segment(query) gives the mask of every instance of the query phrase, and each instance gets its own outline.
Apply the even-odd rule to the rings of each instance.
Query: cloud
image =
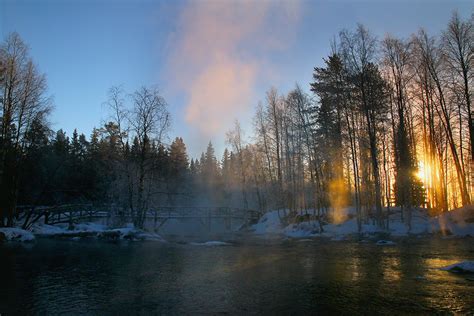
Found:
[[[185,115],[186,121],[198,127],[206,136],[221,132],[223,126],[229,126],[229,123],[244,110],[247,104],[251,104],[256,72],[256,66],[225,56],[221,56],[196,76],[192,84],[189,93],[189,100]]]
[[[256,97],[256,83],[272,72],[262,68],[271,66],[266,56],[285,49],[293,37],[293,32],[301,10],[298,1],[254,1],[244,0],[234,1],[202,0],[185,3],[178,17],[177,28],[170,42],[170,51],[167,67],[171,85],[175,91],[185,92],[187,101],[184,115],[187,123],[194,127],[201,136],[208,139],[217,133],[222,133],[231,125],[233,120],[251,109]]]

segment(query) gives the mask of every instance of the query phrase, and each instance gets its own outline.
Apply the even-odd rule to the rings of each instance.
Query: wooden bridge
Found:
[[[17,207],[17,219],[23,220],[25,229],[31,227],[32,224],[40,220],[47,224],[69,223],[70,225],[84,221],[92,221],[100,219],[105,219],[106,223],[110,224],[117,220],[125,222],[132,222],[133,219],[129,211],[115,205],[70,204],[72,205],[48,206],[42,206],[38,207],[30,206],[21,206]],[[153,208],[148,210],[145,215],[145,219],[147,224],[153,223],[154,229],[158,229],[171,219],[185,220],[190,219],[198,219],[204,225],[210,229],[213,220],[219,219],[223,220],[227,229],[232,229],[232,221],[244,224],[250,224],[255,222],[260,218],[261,213],[257,211],[248,209],[225,207],[208,207],[180,206],[174,207],[168,206]]]

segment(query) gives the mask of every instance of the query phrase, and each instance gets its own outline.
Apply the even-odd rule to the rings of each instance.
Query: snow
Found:
[[[283,231],[286,236],[293,238],[305,238],[314,236],[318,234],[319,232],[319,226],[318,222],[314,221],[307,221],[309,222],[304,222],[297,224],[291,224],[284,228]]]
[[[388,229],[381,229],[375,223],[371,222],[361,224],[361,230],[359,233],[357,221],[354,215],[354,208],[349,207],[338,212],[344,215],[345,220],[337,224],[333,223],[325,224],[321,233],[319,231],[319,223],[313,220],[290,224],[286,226],[283,224],[281,219],[286,215],[285,211],[272,211],[268,212],[255,224],[250,227],[250,231],[257,235],[280,235],[291,238],[327,237],[333,240],[342,240],[351,235],[358,235],[367,236],[379,234],[386,234],[393,237],[402,237],[406,236],[434,234],[451,235],[459,237],[474,236],[474,206],[469,206],[450,211],[442,214],[436,217],[430,217],[425,209],[414,209],[412,212],[412,218],[410,227],[402,221],[400,208],[391,208],[391,212]]]
[[[191,242],[190,245],[199,246],[226,246],[231,245],[230,243],[219,241],[209,241],[200,243],[195,242]]]
[[[81,231],[91,231],[89,232],[103,231],[107,230],[107,226],[102,224],[96,223],[80,223],[75,225],[74,226],[74,230]]]
[[[332,237],[343,236],[355,233],[357,233],[358,229],[356,220],[351,219],[339,224],[328,224],[323,227],[323,232],[322,234],[327,237]]]
[[[147,241],[153,241],[166,242],[159,234],[148,232],[135,228],[133,224],[126,224],[124,227],[111,229],[105,225],[98,223],[80,223],[75,225],[72,229],[68,229],[68,224],[49,225],[45,224],[36,224],[28,231],[17,228],[1,228],[0,233],[4,234],[7,241],[31,241],[35,239],[35,236],[55,238],[54,237],[68,238],[75,241],[79,240],[83,238],[92,237],[100,239],[113,240]]]
[[[474,205],[464,207],[442,214],[435,218],[433,218],[431,222],[435,232],[439,232],[445,234],[457,236],[474,236]]]
[[[129,224],[126,226],[128,227],[102,231],[102,234],[109,232],[117,232],[119,235],[119,239],[137,240],[146,241],[156,241],[165,242],[165,241],[159,234],[147,232],[140,230],[134,228],[133,224]]]
[[[159,234],[143,231],[135,228],[133,224],[130,223],[125,225],[125,227],[111,229],[105,225],[98,223],[81,223],[75,225],[72,230],[68,230],[68,225],[60,225],[56,226],[43,224],[37,224],[32,227],[32,232],[36,235],[48,237],[66,237],[70,236],[73,240],[78,240],[82,237],[76,235],[82,235],[85,237],[96,237],[101,239],[122,240],[120,239],[135,240],[159,241],[163,242],[165,241]]]
[[[415,236],[421,236],[431,234],[460,237],[474,236],[474,206],[469,206],[447,212],[435,217],[430,217],[424,209],[413,209],[410,227],[403,222],[399,208],[392,208],[389,222],[388,229],[381,229],[371,221],[362,224],[359,232],[357,221],[354,215],[355,211],[352,206],[339,211],[338,219],[343,221],[338,223],[324,223],[321,233],[319,222],[315,220],[309,220],[308,214],[313,214],[312,210],[300,211],[298,220],[307,219],[298,223],[284,224],[283,219],[288,215],[288,210],[276,210],[270,211],[263,215],[259,222],[249,227],[249,231],[257,235],[265,237],[270,236],[300,239],[305,239],[317,237],[325,237],[335,241],[339,241],[356,236],[369,237],[381,234],[392,237]],[[34,224],[30,232],[17,228],[1,228],[0,232],[4,234],[6,240],[25,241],[34,240],[35,236],[73,238],[78,239],[89,237],[112,240],[138,240],[165,241],[159,234],[136,229],[131,223],[118,228],[111,228],[99,223],[91,223],[79,223],[70,229],[68,224],[49,225],[43,224]],[[215,246],[228,244],[220,241],[210,241],[202,243],[193,243],[197,245]]]
[[[32,228],[32,232],[33,234],[46,235],[51,235],[63,233],[67,231],[64,227],[55,226],[51,225],[43,224],[34,224]]]
[[[257,224],[252,225],[251,228],[255,234],[259,235],[270,234],[277,234],[281,233],[283,227],[282,226],[279,211],[276,210],[268,212],[262,216]]]
[[[0,233],[4,234],[7,241],[14,241],[27,242],[35,240],[35,236],[29,231],[24,230],[19,228],[14,228],[7,227],[9,228],[0,228]]]
[[[458,273],[474,273],[474,261],[466,261],[457,263],[444,267],[440,268],[440,270],[448,271]]]

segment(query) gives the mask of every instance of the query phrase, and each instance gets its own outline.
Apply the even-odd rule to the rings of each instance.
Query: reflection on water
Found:
[[[173,314],[218,313],[245,314],[270,313],[371,313],[386,313],[395,311],[403,313],[452,312],[464,313],[474,310],[473,282],[465,275],[457,275],[436,269],[458,261],[474,260],[474,244],[471,239],[457,240],[400,240],[396,246],[382,247],[370,243],[317,241],[311,242],[284,241],[268,245],[264,242],[252,241],[233,246],[211,247],[146,242],[142,243],[73,242],[43,240],[27,247],[12,244],[0,246],[0,314],[115,313],[126,314],[132,312]]]
[[[400,264],[400,257],[399,248],[391,247],[387,247],[389,248],[384,248],[383,252],[383,259],[382,266],[383,272],[382,272],[384,280],[388,282],[394,282],[399,281],[401,277]]]
[[[352,282],[356,282],[360,280],[362,277],[361,268],[361,261],[359,257],[355,256],[349,258],[352,269],[348,270],[350,271],[350,278]]]

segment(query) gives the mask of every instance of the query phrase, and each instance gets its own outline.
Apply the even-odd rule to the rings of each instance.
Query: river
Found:
[[[143,242],[125,242],[113,243],[93,240],[75,241],[39,240],[31,244],[0,244],[0,314],[139,314],[264,314],[340,313],[355,314],[380,313],[420,313],[443,312],[465,313],[474,311],[474,275],[449,273],[436,268],[459,261],[474,260],[474,243],[472,238],[461,239],[417,238],[399,240],[395,246],[378,246],[371,242],[344,241],[251,239],[233,243],[227,246],[207,246],[177,243]]]

